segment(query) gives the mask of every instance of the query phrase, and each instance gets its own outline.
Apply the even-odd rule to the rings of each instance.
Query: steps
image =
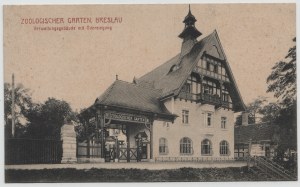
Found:
[[[293,181],[297,180],[297,176],[295,174],[288,171],[286,169],[275,162],[265,157],[250,157],[248,161],[249,163],[249,165],[253,165],[253,167],[249,168],[250,171],[257,175],[265,175],[267,181],[268,180],[287,181]]]

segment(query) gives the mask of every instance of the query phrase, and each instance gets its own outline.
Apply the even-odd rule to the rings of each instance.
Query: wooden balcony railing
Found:
[[[196,66],[193,71],[202,75],[210,77],[216,79],[221,80],[226,82],[230,82],[229,78],[227,76],[223,75],[220,74],[212,71],[210,71],[206,69],[202,68],[198,66]]]
[[[232,103],[230,102],[222,101],[220,96],[218,95],[213,95],[205,93],[198,93],[198,94],[186,92],[181,91],[179,95],[178,94],[178,98],[187,100],[194,101],[198,103],[208,104],[215,105],[218,109],[218,107],[231,108],[232,108]]]

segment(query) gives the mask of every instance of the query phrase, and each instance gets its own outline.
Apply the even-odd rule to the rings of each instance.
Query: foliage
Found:
[[[15,136],[17,137],[22,136],[23,133],[25,129],[23,124],[21,123],[27,120],[25,118],[24,115],[25,115],[27,110],[33,106],[33,103],[31,97],[30,90],[26,88],[21,84],[19,84],[15,87],[14,91],[15,95],[15,125],[16,123]],[[4,111],[5,129],[5,133],[7,137],[11,137],[11,130],[12,116],[11,112],[12,104],[12,88],[11,84],[7,83],[4,83]]]
[[[276,133],[279,137],[279,142],[277,150],[279,160],[283,158],[284,153],[288,150],[297,150],[297,113],[296,90],[296,45],[289,49],[288,53],[283,61],[277,62],[273,68],[271,73],[267,79],[268,87],[267,92],[273,92],[275,97],[278,98],[278,103],[276,107],[272,106],[267,110],[274,115],[269,115],[268,119],[269,118],[273,118],[273,123],[279,127]],[[296,42],[296,38],[294,38],[292,42]]]
[[[76,113],[72,111],[70,105],[66,102],[62,100],[58,100],[54,98],[50,98],[43,104],[38,104],[33,107],[27,112],[26,116],[29,122],[27,128],[26,135],[27,137],[43,139],[41,138],[49,138],[60,139],[60,130],[63,125],[72,121],[72,120],[76,121]]]
[[[246,108],[247,108],[245,112],[249,113],[248,119],[248,123],[250,124],[254,124],[255,123],[259,120],[261,119],[261,109],[265,104],[267,101],[266,97],[260,96],[259,97],[247,105]],[[235,125],[241,125],[242,123],[242,114],[241,114],[237,116]]]
[[[283,102],[285,99],[288,105],[292,103],[296,98],[296,45],[289,49],[288,53],[285,58],[285,60],[277,62],[273,68],[272,69],[272,73],[268,76],[267,80],[268,86],[267,92],[273,92],[275,97],[280,98]],[[296,36],[293,40],[293,42],[296,42]]]
[[[143,169],[112,169],[98,168],[84,169],[64,168],[60,169],[22,170],[7,169],[5,172],[5,182],[9,183],[42,182],[202,182],[210,182],[241,181],[269,181],[273,179],[264,175],[258,175],[248,170],[247,167],[208,168],[190,168],[168,169],[151,170]],[[281,180],[279,178],[274,180]],[[165,163],[161,165],[166,165]]]

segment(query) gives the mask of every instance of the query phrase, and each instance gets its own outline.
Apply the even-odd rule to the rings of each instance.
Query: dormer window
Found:
[[[170,69],[169,73],[170,72],[172,72],[177,70],[178,68],[179,70],[179,66],[177,65],[173,65]]]
[[[187,93],[191,93],[191,84],[189,83],[185,83],[185,84],[182,89],[182,91],[186,92]]]

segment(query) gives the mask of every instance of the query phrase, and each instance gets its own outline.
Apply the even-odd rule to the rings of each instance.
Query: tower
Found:
[[[183,39],[181,51],[181,57],[182,57],[188,53],[192,49],[193,45],[197,42],[197,38],[203,34],[199,31],[197,29],[195,26],[196,18],[192,14],[190,8],[190,4],[189,6],[189,11],[183,22],[185,25],[184,29],[178,37],[182,39]]]

